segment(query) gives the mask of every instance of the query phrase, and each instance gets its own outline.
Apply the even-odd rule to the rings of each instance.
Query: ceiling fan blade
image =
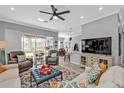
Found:
[[[52,17],[48,20],[52,20],[53,19],[53,15]]]
[[[65,11],[57,13],[57,15],[66,14],[66,13],[70,13],[70,11],[68,10],[66,11]]]
[[[58,15],[57,16],[57,17],[64,21],[65,19],[62,17]]]
[[[54,13],[55,9],[54,5],[51,5],[52,10]]]
[[[53,13],[46,12],[44,11],[39,11],[42,13],[53,15]]]

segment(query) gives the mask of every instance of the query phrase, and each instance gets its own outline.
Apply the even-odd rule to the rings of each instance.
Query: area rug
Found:
[[[60,88],[63,88],[66,83],[66,82],[70,82],[71,81],[79,75],[80,74],[69,69],[62,66],[59,66],[55,67],[55,68],[63,72],[63,81],[61,81],[61,77],[60,76],[53,78],[58,81],[61,86]],[[22,73],[20,73],[21,81],[21,87],[24,88],[36,88],[36,84],[33,79],[32,77],[32,81],[31,83],[30,80],[30,70],[28,71],[26,71]],[[51,88],[50,83],[47,81],[39,85],[39,88]],[[51,80],[53,80],[52,78]],[[32,86],[31,85],[32,82]]]

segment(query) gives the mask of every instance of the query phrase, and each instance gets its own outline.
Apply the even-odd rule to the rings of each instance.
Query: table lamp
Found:
[[[8,46],[6,41],[0,41],[0,61],[2,64],[6,64],[5,49],[6,47],[7,49],[7,45]]]

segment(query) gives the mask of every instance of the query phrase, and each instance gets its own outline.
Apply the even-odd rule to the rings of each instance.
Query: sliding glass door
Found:
[[[23,38],[23,43],[22,41],[23,45],[23,49],[25,52],[27,57],[31,57],[35,55],[36,54],[40,53],[44,53],[45,51],[45,46],[44,48],[45,44],[45,38],[38,36],[28,35],[24,35]]]

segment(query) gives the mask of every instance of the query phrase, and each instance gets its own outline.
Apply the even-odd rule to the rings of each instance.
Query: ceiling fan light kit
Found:
[[[54,7],[56,6],[52,5],[51,4],[52,11],[53,13],[42,11],[39,12],[42,13],[48,14],[53,16],[48,20],[58,19],[58,18],[64,21],[66,19],[60,16],[61,15],[66,14],[71,12],[68,10],[60,12],[57,12],[58,9]]]

